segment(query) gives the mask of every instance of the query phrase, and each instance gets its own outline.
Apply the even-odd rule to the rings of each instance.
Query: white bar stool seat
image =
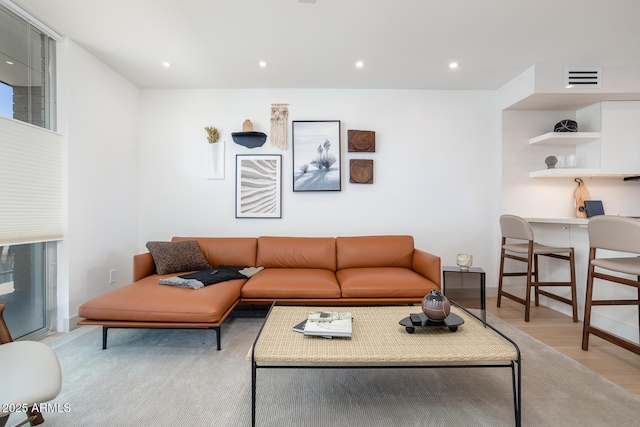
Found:
[[[28,341],[13,341],[2,315],[4,304],[0,302],[0,406],[0,426],[4,426],[10,414],[7,410],[11,410],[13,404],[21,412],[26,410],[28,419],[17,425],[22,425],[28,422],[32,425],[41,424],[44,420],[39,410],[32,411],[33,405],[47,402],[55,398],[60,393],[62,381],[61,370],[57,356],[49,346],[40,342]],[[22,405],[27,405],[26,409]]]

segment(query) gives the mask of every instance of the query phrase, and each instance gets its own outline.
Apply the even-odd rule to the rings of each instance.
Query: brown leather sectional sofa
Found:
[[[150,252],[134,256],[134,282],[87,301],[79,307],[80,325],[103,325],[103,348],[107,348],[107,328],[212,328],[216,330],[218,351],[220,347],[220,326],[238,303],[269,305],[275,301],[279,304],[317,305],[382,305],[419,303],[431,289],[440,289],[441,261],[439,257],[415,248],[413,237],[405,235],[351,237],[271,237],[245,238],[204,238],[174,237],[172,241],[196,240],[201,251],[211,266],[261,266],[265,269],[247,279],[234,279],[194,290],[158,284],[159,279],[186,273],[158,275]]]

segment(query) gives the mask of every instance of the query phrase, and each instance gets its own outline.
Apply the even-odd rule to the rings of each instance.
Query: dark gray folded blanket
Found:
[[[220,266],[203,270],[193,273],[177,276],[181,278],[189,280],[191,279],[199,281],[205,286],[234,279],[246,279],[246,276],[238,272],[246,267],[237,267],[220,265]]]
[[[235,279],[244,279],[252,276],[262,270],[264,267],[241,267],[220,265],[216,267],[203,270],[193,273],[172,277],[158,280],[160,284],[170,285],[187,288],[198,289],[213,284]]]

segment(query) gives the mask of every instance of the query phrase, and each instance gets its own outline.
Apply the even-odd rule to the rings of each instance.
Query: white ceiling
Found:
[[[63,35],[70,38],[139,87],[146,88],[346,88],[495,90],[533,65],[596,66],[640,65],[640,0],[109,0],[14,0],[19,5]],[[450,61],[460,62],[459,70],[449,70]],[[353,63],[364,60],[365,66],[357,70]],[[258,67],[260,59],[269,62],[265,69]],[[162,68],[162,61],[172,62],[172,68]]]

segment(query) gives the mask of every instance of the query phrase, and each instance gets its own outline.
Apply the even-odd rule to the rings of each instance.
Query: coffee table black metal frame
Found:
[[[259,365],[255,358],[255,348],[263,329],[276,302],[274,302],[270,308],[263,324],[254,341],[251,351],[252,377],[251,418],[252,426],[255,427],[256,423],[256,403],[257,369],[397,369],[402,368],[407,369],[440,369],[463,368],[507,368],[511,369],[514,415],[515,427],[521,427],[521,413],[522,409],[521,394],[521,354],[518,345],[512,340],[501,332],[485,321],[453,301],[452,304],[479,321],[513,345],[517,354],[517,359],[512,361],[487,364],[454,364],[402,365],[371,365],[364,364],[360,366],[348,364],[349,366],[320,364],[316,365],[306,365],[302,366],[298,364],[271,364]]]

